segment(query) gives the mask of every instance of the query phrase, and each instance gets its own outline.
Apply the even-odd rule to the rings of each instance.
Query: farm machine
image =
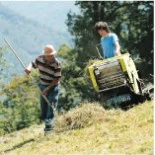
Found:
[[[102,60],[97,60],[87,67],[87,71],[90,79],[92,83],[93,87],[99,98],[101,102],[105,108],[118,107],[127,107],[131,105],[131,103],[137,103],[142,102],[146,100],[151,100],[153,99],[153,95],[154,89],[153,85],[146,87],[142,79],[140,79],[134,62],[129,53],[125,53],[120,56],[117,56],[110,58]]]

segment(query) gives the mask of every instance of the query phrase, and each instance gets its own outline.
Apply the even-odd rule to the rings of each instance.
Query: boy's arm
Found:
[[[120,50],[120,45],[118,41],[116,41],[115,44],[116,49],[115,54],[115,56],[120,56],[121,55]]]

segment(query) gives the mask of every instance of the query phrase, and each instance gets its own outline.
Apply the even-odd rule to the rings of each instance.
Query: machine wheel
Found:
[[[132,96],[129,94],[122,94],[122,95],[111,97],[108,98],[107,96],[101,99],[105,99],[101,101],[103,102],[101,102],[103,106],[105,109],[120,108],[126,110],[124,109],[128,109],[128,105],[129,106],[132,99]]]
[[[150,101],[154,99],[154,87],[152,83],[149,83],[149,85],[148,83],[142,91],[146,99]]]
[[[150,90],[146,96],[147,100],[152,101],[150,100],[154,100],[154,91],[151,91],[150,93]]]

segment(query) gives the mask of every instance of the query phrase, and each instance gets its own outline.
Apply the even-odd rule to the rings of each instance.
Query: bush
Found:
[[[40,113],[39,97],[39,92],[35,83],[34,85],[34,80],[33,80],[26,76],[22,77],[15,77],[9,84],[5,86],[2,90],[3,96],[4,94],[6,98],[2,104],[1,102],[0,108],[0,112],[1,116],[0,121],[0,135],[24,128],[29,126],[33,124],[39,123],[40,121],[39,117]],[[34,73],[34,76],[38,75],[36,74],[38,73]]]

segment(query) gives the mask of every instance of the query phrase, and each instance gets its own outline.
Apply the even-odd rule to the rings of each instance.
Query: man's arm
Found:
[[[60,79],[54,79],[50,85],[46,88],[43,90],[42,95],[47,95],[47,94],[51,88],[58,84],[59,80]]]
[[[115,56],[120,56],[121,55],[120,50],[120,45],[118,41],[116,41],[115,44],[116,49],[115,54]]]
[[[30,63],[25,70],[24,70],[27,75],[29,75],[31,72],[32,68],[37,68],[37,66],[36,59],[35,61]]]

